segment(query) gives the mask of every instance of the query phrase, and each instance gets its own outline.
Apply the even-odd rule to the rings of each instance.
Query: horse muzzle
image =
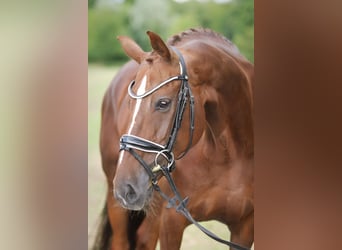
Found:
[[[121,206],[127,209],[132,210],[142,210],[145,206],[147,198],[147,195],[138,191],[135,187],[129,184],[125,184],[122,188],[118,190],[114,190],[114,195],[116,199],[120,202]]]
[[[150,185],[149,176],[141,170],[142,174],[135,178],[134,179],[130,178],[124,178],[116,176],[114,180],[114,196],[116,200],[118,200],[122,207],[131,210],[141,210],[145,208],[149,201],[152,194],[152,186]]]

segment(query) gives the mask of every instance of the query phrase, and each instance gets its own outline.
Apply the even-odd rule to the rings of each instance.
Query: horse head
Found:
[[[194,106],[194,96],[198,96],[196,88],[190,89],[186,72],[186,64],[179,51],[166,45],[158,35],[147,31],[153,51],[145,52],[130,38],[122,36],[118,37],[126,54],[138,63],[139,67],[134,81],[130,83],[123,101],[126,108],[121,113],[121,118],[118,123],[118,128],[122,133],[119,157],[114,182],[114,195],[124,207],[133,210],[140,210],[147,207],[152,196],[152,184],[157,181],[162,175],[156,168],[163,166],[170,172],[173,168],[175,159],[183,156],[191,146],[196,144],[200,138],[203,125],[203,110]]]

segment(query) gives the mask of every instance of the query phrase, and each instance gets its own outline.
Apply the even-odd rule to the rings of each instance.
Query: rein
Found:
[[[171,48],[179,55],[180,75],[169,78],[150,90],[140,95],[136,95],[132,90],[132,88],[135,83],[134,79],[128,86],[128,93],[132,99],[140,99],[148,96],[167,84],[176,80],[181,80],[181,84],[178,96],[177,106],[172,129],[168,141],[164,146],[146,139],[134,135],[124,134],[120,140],[120,151],[123,150],[128,151],[142,166],[148,174],[151,179],[152,186],[155,191],[159,192],[163,199],[165,199],[168,203],[166,208],[175,208],[176,211],[184,216],[204,233],[211,238],[215,240],[238,250],[249,250],[249,248],[243,247],[237,244],[220,238],[197,222],[191,215],[186,207],[189,198],[182,199],[176,186],[171,176],[171,172],[175,169],[175,158],[173,152],[172,152],[183,117],[184,110],[189,99],[190,117],[190,126],[189,141],[187,147],[184,152],[179,155],[176,159],[181,159],[189,150],[192,144],[194,125],[194,99],[189,85],[185,62],[181,53],[174,47]],[[172,199],[164,193],[158,185],[157,174],[158,172],[162,172],[169,184],[174,195]],[[147,164],[135,150],[156,154],[153,167]],[[168,162],[167,166],[162,166],[158,164],[158,157],[164,157]]]

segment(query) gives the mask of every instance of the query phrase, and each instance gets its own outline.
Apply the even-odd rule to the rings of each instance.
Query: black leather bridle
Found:
[[[189,198],[182,199],[172,178],[171,173],[175,167],[175,158],[172,151],[181,125],[185,108],[189,99],[190,118],[189,116],[190,122],[189,141],[187,147],[184,152],[177,157],[177,160],[183,157],[189,150],[192,144],[194,125],[194,99],[189,85],[185,62],[183,56],[175,47],[171,47],[177,54],[179,58],[180,70],[180,74],[177,76],[171,77],[150,90],[140,95],[135,94],[132,90],[132,88],[135,83],[134,79],[128,86],[128,94],[135,99],[140,99],[148,96],[167,84],[176,80],[181,80],[181,84],[178,96],[177,106],[172,128],[168,141],[164,146],[146,139],[134,135],[126,134],[123,135],[120,140],[120,151],[123,150],[127,151],[132,154],[137,161],[142,165],[150,177],[153,189],[159,192],[162,197],[168,202],[167,208],[175,207],[176,211],[182,214],[191,222],[207,235],[213,239],[219,242],[239,250],[249,250],[249,248],[243,247],[237,244],[220,238],[205,228],[195,220],[193,218],[186,207]],[[172,199],[164,193],[158,185],[157,173],[161,172],[167,180],[174,195]],[[153,167],[147,164],[135,150],[156,154]],[[167,162],[167,166],[163,166],[158,163],[158,160],[161,155]]]
[[[157,176],[155,173],[160,171],[158,160],[160,156],[164,157],[168,163],[166,168],[169,173],[175,168],[175,158],[172,151],[181,125],[185,108],[189,99],[190,111],[190,118],[189,139],[187,147],[183,153],[176,158],[180,159],[187,153],[191,146],[192,142],[194,127],[194,99],[188,81],[188,77],[184,59],[177,49],[173,48],[179,57],[180,73],[178,76],[171,77],[150,90],[140,95],[136,95],[132,90],[132,88],[135,83],[134,79],[128,86],[128,93],[132,99],[141,99],[150,95],[162,87],[171,82],[177,80],[181,80],[181,84],[179,92],[176,110],[172,128],[168,141],[164,146],[146,139],[133,135],[126,134],[121,137],[120,142],[120,150],[125,150],[131,153],[145,169],[149,175],[153,183],[157,184]],[[153,170],[135,151],[136,150],[156,154],[155,163]]]

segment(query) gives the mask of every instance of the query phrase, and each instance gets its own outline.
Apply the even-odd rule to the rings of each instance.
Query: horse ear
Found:
[[[161,40],[160,36],[153,32],[149,31],[147,31],[147,35],[149,36],[151,45],[154,51],[155,51],[163,58],[168,61],[171,61],[171,54],[169,49],[162,39]]]
[[[137,43],[130,38],[125,36],[119,36],[116,38],[120,41],[121,45],[125,52],[127,56],[128,56],[133,59],[140,64],[145,54],[145,53]]]

